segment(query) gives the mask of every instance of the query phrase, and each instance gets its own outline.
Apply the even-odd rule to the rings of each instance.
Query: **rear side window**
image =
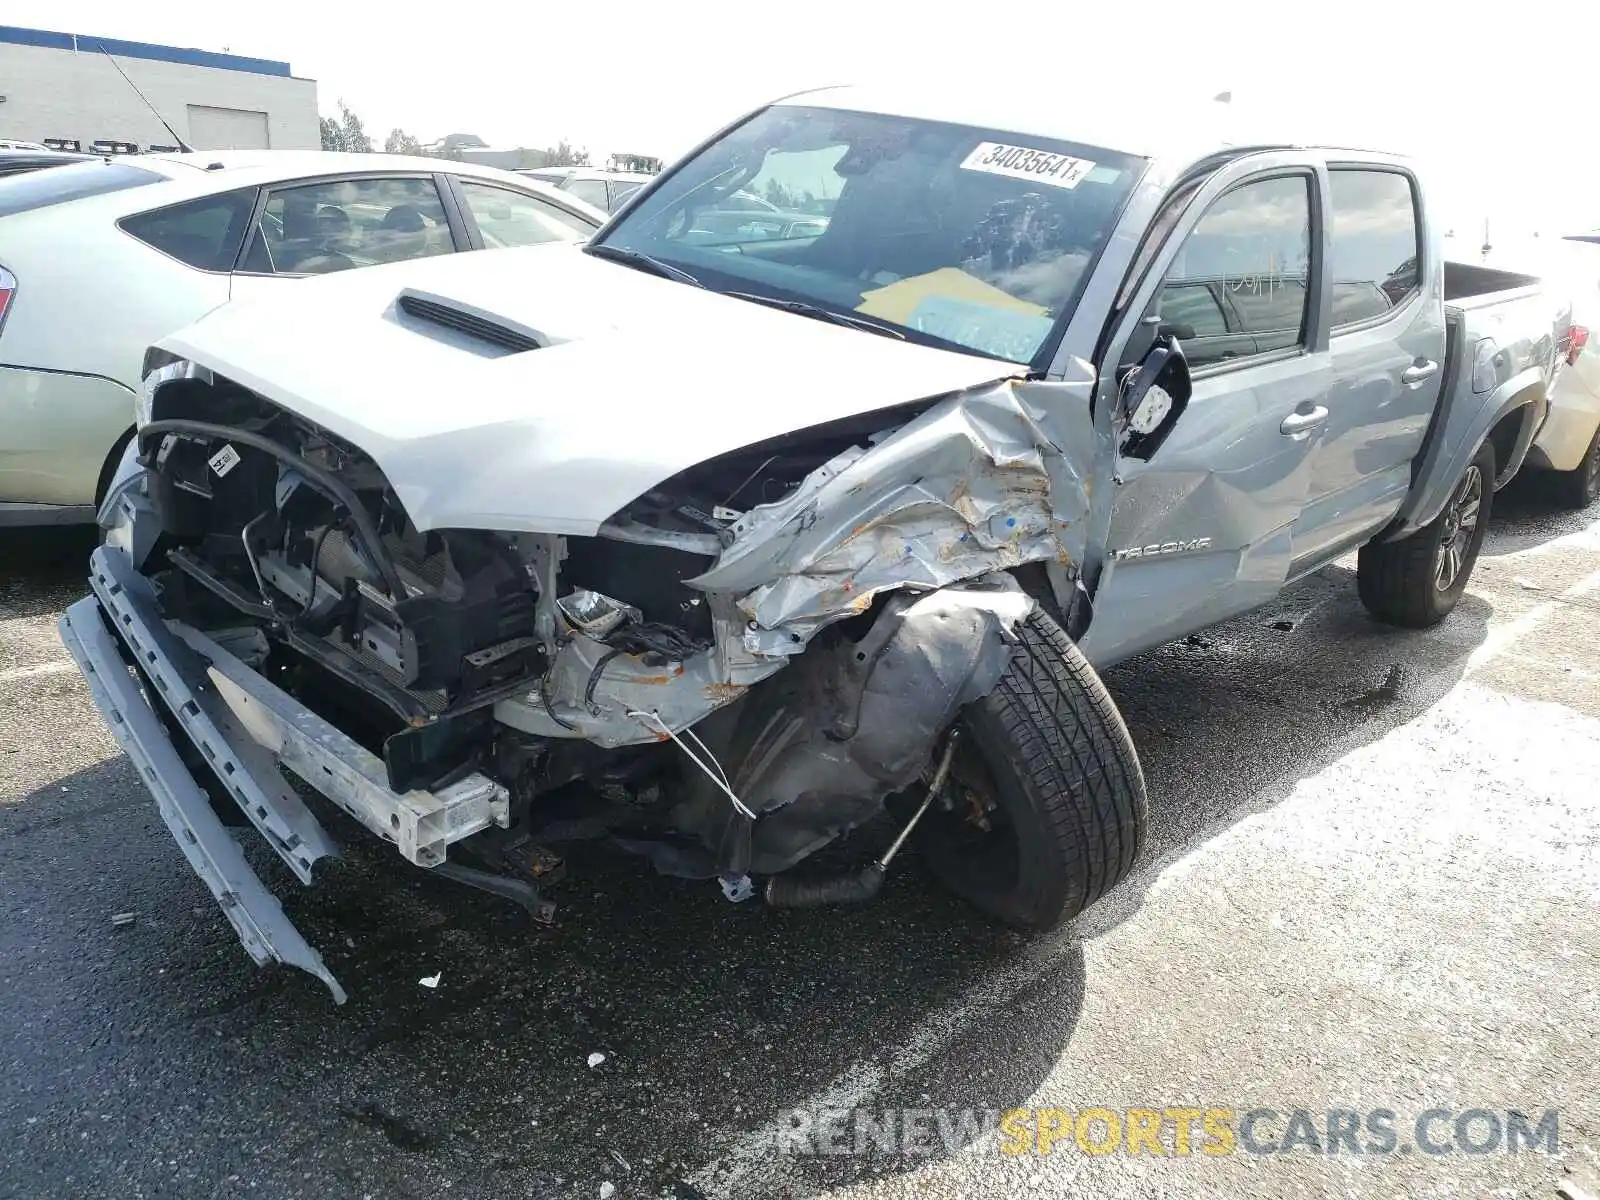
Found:
[[[1410,178],[1396,171],[1339,168],[1329,171],[1332,206],[1330,258],[1333,286],[1333,325],[1335,329],[1380,317],[1403,303],[1420,289],[1420,241],[1415,198]]]
[[[244,189],[190,201],[125,218],[119,223],[123,230],[154,248],[194,268],[207,271],[226,272],[231,270],[238,253],[254,202],[255,189]]]
[[[164,175],[125,163],[94,161],[30,172],[0,180],[0,218],[75,200],[101,195],[163,181]]]

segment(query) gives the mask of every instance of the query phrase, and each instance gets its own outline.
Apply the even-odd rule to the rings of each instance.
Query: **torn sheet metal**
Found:
[[[653,661],[641,656],[616,653],[608,644],[573,632],[560,645],[541,688],[496,703],[493,715],[503,724],[536,736],[582,738],[608,748],[663,739],[661,724],[679,731],[742,696],[750,686],[782,669],[787,658],[755,656],[746,649],[740,636],[747,620],[728,596],[709,597],[715,645],[679,662]]]
[[[638,657],[613,655],[604,643],[576,634],[561,644],[543,688],[495,706],[498,721],[539,736],[581,737],[609,748],[663,737],[654,721],[628,715],[647,711],[675,731],[693,724],[778,670],[823,627],[868,610],[877,594],[896,589],[934,590],[1037,560],[1076,568],[1089,535],[1090,482],[1105,444],[1091,421],[1088,376],[1070,383],[1008,381],[951,396],[869,447],[855,447],[819,467],[786,499],[747,511],[734,525],[735,539],[710,570],[687,582],[709,594],[716,644],[680,663],[652,666]]]
[[[853,449],[830,460],[783,501],[753,509],[735,525],[736,539],[712,568],[688,583],[706,591],[733,594],[750,622],[742,636],[746,648],[757,655],[794,655],[819,627],[865,610],[879,592],[902,587],[934,588],[1034,561],[1081,562],[1088,531],[1091,483],[1103,446],[1091,419],[1087,384],[1006,381],[949,398],[868,449]]]
[[[745,872],[770,875],[787,869],[820,847],[878,814],[885,796],[910,786],[927,768],[938,737],[964,706],[993,690],[1010,661],[1015,628],[1035,606],[1011,576],[1003,573],[969,585],[953,586],[922,597],[895,597],[860,641],[841,640],[807,654],[746,703],[729,742],[729,762],[738,762],[732,788],[760,817],[752,823],[734,813],[723,793],[697,778],[673,813],[671,827],[695,835],[695,841],[633,842],[628,847],[645,854],[665,873],[695,877]]]

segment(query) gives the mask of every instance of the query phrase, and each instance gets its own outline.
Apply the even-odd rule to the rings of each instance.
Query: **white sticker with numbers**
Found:
[[[219,478],[227,475],[240,461],[240,456],[231,444],[227,444],[207,461],[213,471]]]
[[[1022,146],[983,141],[960,164],[963,169],[1037,182],[1071,190],[1095,167],[1096,163],[1066,155]]]

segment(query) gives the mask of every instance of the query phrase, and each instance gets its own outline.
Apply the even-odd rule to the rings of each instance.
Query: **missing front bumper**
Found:
[[[281,961],[321,978],[341,1004],[346,994],[250,867],[183,760],[153,704],[165,704],[186,736],[214,768],[238,807],[303,883],[311,883],[314,863],[337,852],[332,841],[277,769],[281,763],[418,866],[434,869],[446,863],[448,846],[485,828],[509,823],[509,797],[503,787],[477,773],[435,793],[390,791],[382,762],[196,629],[162,620],[147,582],[118,548],[100,547],[91,555],[91,596],[72,605],[60,622],[61,637],[87,679],[94,701],[154,796],[164,819],[198,875],[205,881],[255,962]],[[147,685],[128,669],[131,655]]]
[[[189,863],[210,890],[256,964],[278,961],[304,970],[324,981],[339,1004],[345,1002],[346,992],[325,965],[320,955],[305,941],[247,863],[242,852],[211,807],[207,795],[188,771],[102,620],[97,597],[90,596],[71,605],[60,622],[61,639],[81,669],[97,707],[156,800],[159,811]]]

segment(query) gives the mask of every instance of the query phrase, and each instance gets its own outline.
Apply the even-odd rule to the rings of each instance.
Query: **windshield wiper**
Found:
[[[641,252],[604,244],[590,244],[585,247],[585,253],[653,273],[660,276],[697,287],[703,287],[698,278],[683,269]]]
[[[906,340],[906,333],[880,321],[858,314],[830,309],[804,301],[784,299],[755,293],[739,292],[727,292],[722,294],[785,311],[844,326],[893,337],[900,340]]]

